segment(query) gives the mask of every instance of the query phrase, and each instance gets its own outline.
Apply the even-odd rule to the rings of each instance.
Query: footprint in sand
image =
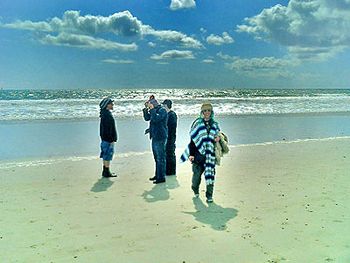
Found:
[[[253,236],[249,233],[245,233],[240,236],[244,239],[249,239]]]
[[[286,260],[285,258],[281,257],[282,258],[270,259],[266,262],[271,263],[279,263]]]

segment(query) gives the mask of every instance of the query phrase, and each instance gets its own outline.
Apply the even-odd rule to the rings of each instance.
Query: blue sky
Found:
[[[273,1],[251,0],[150,0],[146,1],[132,0],[95,1],[89,0],[48,0],[0,0],[0,88],[51,89],[70,88],[233,88],[349,88],[350,74],[350,51],[350,0]]]

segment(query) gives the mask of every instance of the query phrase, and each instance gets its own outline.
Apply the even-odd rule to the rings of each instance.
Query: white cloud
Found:
[[[102,39],[90,37],[91,36],[72,34],[62,33],[57,36],[47,35],[39,40],[44,44],[48,44],[60,46],[75,47],[79,48],[96,49],[110,50],[131,51],[136,51],[138,47],[135,43],[129,44],[122,44]]]
[[[210,64],[215,63],[213,59],[206,59],[202,60],[202,63]]]
[[[222,53],[222,52],[218,52],[220,53],[217,53],[217,56],[225,60],[232,60],[240,58],[236,56],[232,56],[225,54]]]
[[[153,48],[156,47],[156,44],[152,42],[148,42],[148,46]]]
[[[228,66],[232,69],[240,71],[256,71],[258,70],[263,71],[276,69],[287,68],[287,67],[295,65],[295,62],[292,61],[287,59],[280,59],[273,57],[265,57],[261,58],[256,58],[244,59],[238,58],[233,60],[233,62],[229,63]]]
[[[153,54],[151,57],[151,59],[155,60],[174,59],[194,59],[194,55],[193,55],[192,51],[187,50],[183,51],[177,50],[168,50],[159,55]]]
[[[92,37],[96,37],[106,33],[110,33],[122,37],[120,38],[136,40],[134,38],[142,38],[146,36],[153,36],[159,40],[174,43],[186,48],[203,48],[203,45],[196,39],[178,31],[168,30],[157,30],[148,25],[144,25],[138,18],[133,16],[129,11],[126,11],[115,13],[109,16],[100,16],[88,15],[82,16],[79,11],[68,10],[64,13],[62,18],[55,17],[47,21],[34,22],[26,20],[27,21],[17,21],[13,23],[5,24],[0,24],[0,26],[14,29],[25,30],[29,30],[39,32],[49,32],[52,38],[57,38],[59,37],[54,35],[65,34],[83,35]]]
[[[0,27],[15,29],[19,29],[26,30],[34,31],[51,32],[52,30],[52,29],[49,23],[45,22],[34,22],[27,20],[25,21],[17,21],[13,23],[7,24],[1,24],[0,22]]]
[[[158,61],[157,63],[156,61],[156,64],[163,65],[169,65],[169,62]]]
[[[143,31],[145,35],[150,35],[154,36],[160,40],[169,42],[173,42],[178,43],[182,46],[186,48],[197,48],[195,49],[203,48],[203,45],[197,40],[182,33],[177,31],[167,30],[154,30],[153,28],[149,27],[145,27],[144,26]]]
[[[194,8],[196,5],[195,0],[171,0],[170,9],[175,10],[189,8]]]
[[[64,12],[62,19],[55,17],[46,22],[42,21],[41,22],[23,21],[17,21],[13,23],[5,24],[2,26],[9,28],[27,30],[51,32],[62,32],[79,34],[92,35],[103,33],[113,33],[122,36],[133,36],[142,34],[142,22],[135,17],[128,11],[119,12],[106,17],[102,16],[95,16],[91,15],[81,16],[79,11],[68,10]]]
[[[142,30],[142,22],[135,17],[128,11],[119,12],[106,17],[89,15],[83,16],[80,15],[80,12],[76,11],[66,11],[63,16],[63,19],[53,19],[50,24],[58,31],[67,31],[71,30],[86,34],[92,35],[100,33],[110,32],[117,35],[126,36],[131,36],[140,35]]]
[[[335,47],[331,48],[327,47],[304,47],[294,46],[292,47],[288,47],[289,52],[298,59],[303,60],[325,60],[334,56],[338,53],[342,52],[346,47],[344,46]]]
[[[218,45],[229,44],[234,42],[233,38],[226,32],[223,32],[222,37],[217,35],[211,34],[211,35],[206,38],[208,39],[206,39],[208,43],[214,45]]]
[[[256,78],[257,77],[282,78],[289,78],[295,75],[292,73],[291,69],[299,65],[299,61],[297,60],[286,57],[282,58],[268,57],[256,58],[252,58],[246,59],[235,56],[230,56],[220,52],[216,55],[226,61],[225,66],[230,69],[240,74],[245,75]]]
[[[311,1],[295,0],[290,0],[287,6],[280,5],[280,4],[264,10],[259,14],[253,17],[246,18],[244,24],[237,27],[237,32],[245,32],[253,35],[258,39],[275,42],[287,48],[290,53],[301,59],[326,59],[350,47],[350,0],[315,0]]]
[[[116,64],[132,64],[135,62],[132,60],[116,59],[105,59],[101,61],[105,63]]]

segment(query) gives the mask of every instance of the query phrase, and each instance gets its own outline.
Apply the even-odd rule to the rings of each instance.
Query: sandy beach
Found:
[[[4,162],[0,164],[0,176],[2,189],[0,193],[1,212],[0,223],[0,257],[2,262],[159,262],[170,263],[243,262],[350,262],[350,218],[349,191],[350,139],[334,139],[232,147],[230,154],[223,159],[222,166],[218,167],[213,204],[206,204],[202,184],[200,198],[195,200],[190,189],[191,167],[189,163],[178,164],[178,177],[169,177],[166,184],[154,185],[147,180],[153,173],[153,159],[150,153],[127,156],[117,156],[112,164],[119,177],[111,179],[100,179],[101,163],[97,158],[65,159],[34,165],[12,165]]]

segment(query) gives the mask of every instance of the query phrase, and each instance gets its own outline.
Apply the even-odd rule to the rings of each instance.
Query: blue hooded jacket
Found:
[[[154,108],[150,110],[146,108],[143,109],[143,116],[145,121],[150,121],[149,131],[150,133],[150,138],[154,140],[166,140],[168,135],[168,130],[167,126],[168,114],[166,110],[162,107],[159,105]]]

